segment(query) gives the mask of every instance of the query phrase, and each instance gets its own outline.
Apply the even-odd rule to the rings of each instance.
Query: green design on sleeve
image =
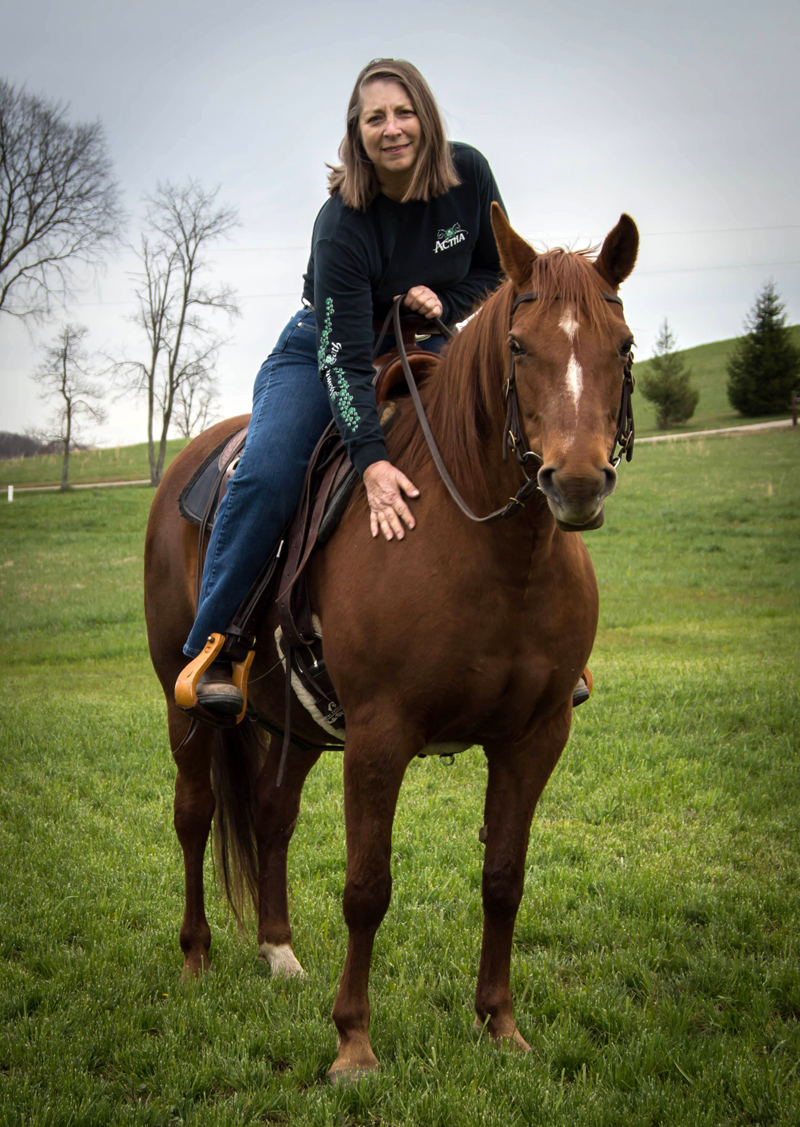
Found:
[[[318,353],[319,371],[328,391],[329,396],[343,423],[354,434],[357,430],[361,419],[353,403],[353,399],[344,370],[336,364],[341,347],[340,342],[330,342],[334,309],[333,301],[329,296],[325,302],[325,317],[324,326],[320,335],[320,343]]]

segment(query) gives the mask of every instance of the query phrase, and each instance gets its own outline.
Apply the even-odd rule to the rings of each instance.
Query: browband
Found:
[[[512,308],[512,313],[515,311],[518,305],[524,302],[535,301],[539,297],[538,293],[532,291],[519,295],[514,301]],[[623,303],[620,297],[614,294],[606,293],[599,295],[606,301],[610,303],[615,303],[623,307]]]

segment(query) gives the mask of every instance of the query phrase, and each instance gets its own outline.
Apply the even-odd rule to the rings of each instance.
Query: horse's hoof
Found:
[[[530,1052],[531,1048],[521,1035],[515,1025],[510,1031],[498,1032],[492,1031],[488,1024],[476,1016],[473,1027],[476,1031],[482,1031],[486,1028],[487,1033],[492,1042],[498,1047],[518,1052]]]
[[[351,1038],[348,1044],[343,1045],[339,1038],[338,1054],[327,1075],[329,1083],[333,1085],[357,1083],[372,1073],[379,1067],[379,1063],[372,1050],[367,1035],[356,1035]]]
[[[272,976],[289,978],[296,977],[305,977],[305,972],[294,954],[290,944],[273,945],[263,941],[259,947],[259,957],[269,964]]]
[[[531,1051],[531,1047],[524,1039],[516,1028],[510,1036],[502,1036],[494,1039],[499,1046],[516,1052],[526,1053]]]
[[[329,1084],[334,1086],[341,1085],[350,1085],[355,1084],[374,1073],[380,1067],[377,1061],[374,1065],[370,1065],[365,1067],[352,1067],[350,1066],[338,1067],[335,1063],[328,1072],[327,1076]]]
[[[190,981],[200,979],[202,975],[210,970],[210,961],[207,955],[203,954],[194,954],[186,957],[185,963],[180,978],[180,982],[183,986]]]

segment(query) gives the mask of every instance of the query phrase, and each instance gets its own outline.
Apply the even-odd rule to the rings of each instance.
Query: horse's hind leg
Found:
[[[481,836],[485,843],[482,889],[484,924],[480,964],[475,1002],[477,1028],[485,1026],[491,1038],[525,1050],[529,1047],[517,1030],[512,1015],[512,998],[510,988],[510,964],[514,926],[523,891],[525,862],[532,819],[537,802],[565,744],[569,729],[569,718],[560,716],[538,729],[533,740],[522,744],[486,749],[489,771],[485,805],[485,824]]]
[[[283,742],[272,736],[264,767],[259,777],[258,792],[257,840],[259,869],[258,939],[260,956],[269,963],[272,974],[288,977],[304,973],[292,949],[292,936],[288,913],[287,860],[288,847],[298,818],[301,794],[306,778],[321,753],[290,750],[284,779],[280,788],[275,785]]]
[[[215,732],[204,725],[198,725],[190,740],[181,747],[181,743],[189,730],[190,720],[171,701],[168,705],[169,734],[177,769],[174,805],[174,825],[183,852],[185,876],[185,911],[179,941],[185,957],[182,979],[196,977],[210,966],[211,933],[205,914],[203,876],[203,861],[215,807],[215,800],[211,785],[211,761]]]

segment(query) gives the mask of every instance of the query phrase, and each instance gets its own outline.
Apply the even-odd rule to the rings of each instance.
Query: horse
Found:
[[[482,872],[483,935],[475,998],[476,1023],[495,1041],[528,1050],[512,1014],[510,959],[533,811],[569,737],[573,689],[590,657],[598,620],[598,590],[590,558],[578,531],[598,527],[617,476],[612,460],[621,398],[633,340],[616,291],[635,266],[639,236],[633,220],[624,213],[596,254],[555,249],[537,254],[494,204],[492,222],[505,279],[449,344],[437,372],[419,391],[442,457],[467,504],[484,513],[515,494],[521,475],[517,459],[504,459],[510,363],[527,448],[541,463],[528,499],[513,518],[486,525],[467,520],[448,496],[408,401],[401,399],[387,440],[389,457],[417,485],[416,528],[394,543],[370,535],[365,491],[357,490],[330,541],[310,557],[307,573],[311,601],[320,618],[326,664],[347,719],[343,758],[346,865],[343,911],[348,933],[346,958],[333,1013],[339,1051],[328,1073],[332,1081],[357,1078],[378,1066],[369,1038],[368,978],[375,935],[391,901],[391,827],[404,772],[420,751],[482,745],[487,761]],[[294,706],[293,729],[311,747],[290,755],[282,785],[276,785],[281,743],[247,721],[223,732],[201,725],[186,743],[190,720],[174,703],[174,683],[185,661],[180,650],[194,620],[198,529],[178,516],[178,495],[208,454],[248,420],[245,415],[215,425],[185,447],[166,472],[152,502],[145,548],[145,605],[150,654],[166,698],[169,736],[177,769],[173,819],[185,863],[185,909],[180,935],[186,978],[209,968],[211,935],[204,908],[203,856],[214,819],[219,873],[237,915],[251,897],[257,913],[259,953],[276,976],[303,974],[292,944],[287,899],[287,855],[306,778],[328,740],[310,717]],[[283,713],[283,674],[267,641],[257,650],[248,689],[254,706],[280,730]],[[256,630],[271,644],[277,624],[274,602]]]

